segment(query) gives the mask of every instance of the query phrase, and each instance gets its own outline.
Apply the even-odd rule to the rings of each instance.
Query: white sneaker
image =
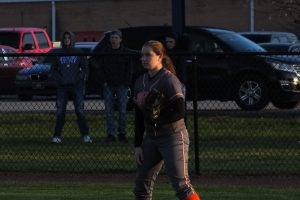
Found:
[[[92,140],[90,136],[88,135],[84,135],[83,138],[83,142],[86,143],[92,143]]]
[[[59,144],[62,143],[62,139],[60,137],[56,136],[54,136],[51,141],[53,143]]]

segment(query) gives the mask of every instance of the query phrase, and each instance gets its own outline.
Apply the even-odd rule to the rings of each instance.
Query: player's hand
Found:
[[[134,151],[135,159],[137,164],[140,165],[142,164],[144,157],[143,159],[143,155],[142,148],[140,147],[135,147]]]

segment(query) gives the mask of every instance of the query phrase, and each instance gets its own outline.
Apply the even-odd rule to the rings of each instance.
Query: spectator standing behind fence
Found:
[[[134,192],[136,200],[151,200],[155,180],[164,162],[169,177],[176,192],[178,199],[183,200],[201,200],[191,184],[188,174],[188,156],[189,136],[184,121],[185,110],[184,101],[184,97],[181,84],[176,75],[174,67],[167,54],[163,44],[157,41],[147,41],[142,48],[142,63],[147,72],[139,77],[135,83],[134,100],[136,104],[135,111],[135,135],[134,139],[135,153],[135,159],[138,165],[137,175],[136,176]]]
[[[132,70],[131,57],[125,54],[132,53],[132,52],[122,44],[122,32],[119,30],[115,30],[110,33],[109,44],[104,48],[102,52],[110,55],[100,57],[99,65],[101,81],[103,81],[103,92],[105,109],[106,119],[106,129],[107,135],[106,142],[112,142],[116,141],[116,133],[114,115],[114,108],[116,103],[119,112],[118,127],[118,140],[124,142],[128,142],[126,135],[127,117],[127,106],[129,86],[130,86],[132,77]]]
[[[180,80],[185,86],[187,81],[186,62],[186,57],[179,54],[183,52],[179,50],[178,40],[175,34],[171,33],[165,36],[165,45],[167,52],[167,53],[173,62],[175,67],[176,73],[179,80]]]
[[[88,71],[88,64],[87,60],[85,56],[81,56],[75,55],[83,52],[79,49],[74,47],[75,39],[75,35],[70,32],[64,32],[62,40],[62,48],[57,49],[54,53],[62,54],[61,56],[53,57],[53,61],[51,70],[54,78],[57,84],[56,109],[56,123],[54,133],[52,140],[53,143],[62,143],[61,135],[63,127],[65,122],[66,108],[69,98],[73,99],[73,102],[81,135],[84,143],[91,143],[92,141],[89,135],[89,129],[85,118],[84,111],[84,105],[85,83],[87,77]]]

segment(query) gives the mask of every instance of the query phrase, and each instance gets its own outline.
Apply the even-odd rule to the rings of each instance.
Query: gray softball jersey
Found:
[[[146,134],[141,145],[142,145],[144,159],[142,163],[138,168],[137,175],[136,174],[134,193],[137,200],[152,200],[152,193],[155,180],[164,162],[169,177],[176,192],[176,196],[181,200],[186,200],[194,191],[194,189],[190,182],[188,174],[188,157],[189,139],[183,117],[175,122],[155,127],[144,119],[145,130]],[[150,78],[147,72],[137,79],[135,86],[134,100],[137,106],[143,111],[144,109],[145,99],[151,90],[157,90],[163,93],[166,98],[171,102],[179,98],[184,98],[182,89],[182,85],[176,76],[169,71],[163,68],[154,77]],[[137,134],[144,134],[142,133],[134,133]]]
[[[148,73],[141,75],[136,81],[134,93],[134,100],[137,106],[143,111],[144,107],[145,99],[151,90],[156,90],[162,92],[169,102],[171,102],[178,98],[184,98],[183,90],[182,84],[177,77],[168,70],[163,68],[152,78],[149,77]],[[173,130],[173,132],[178,132],[182,131],[186,129],[183,118],[178,121],[155,128],[150,124],[146,121],[144,121],[145,128],[146,134],[150,135],[163,134],[161,135],[170,134],[170,130]]]

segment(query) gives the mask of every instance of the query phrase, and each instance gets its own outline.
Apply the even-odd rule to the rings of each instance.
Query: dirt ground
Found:
[[[135,175],[133,174],[128,174],[124,173],[120,174],[99,174],[91,173],[93,174],[63,173],[36,173],[14,172],[0,172],[0,181],[41,182],[55,182],[59,181],[64,182],[99,182],[116,183],[114,182],[123,183],[133,183]],[[191,175],[191,180],[194,185],[221,185],[244,186],[261,186],[284,187],[300,187],[300,176],[235,176],[208,175]],[[164,183],[169,183],[167,175],[160,175],[157,182]]]

